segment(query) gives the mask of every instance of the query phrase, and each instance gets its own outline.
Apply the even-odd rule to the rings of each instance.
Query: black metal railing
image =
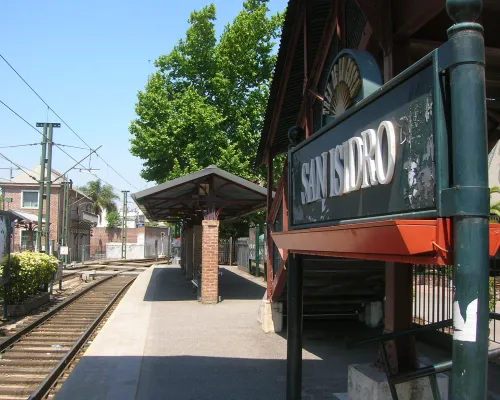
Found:
[[[438,323],[453,318],[453,302],[454,286],[453,281],[454,275],[452,266],[416,265],[413,266],[413,320],[414,324],[421,326]],[[500,304],[498,304],[500,289],[500,265],[497,266],[497,261],[495,257],[491,262],[490,266],[489,289],[490,333],[489,342],[500,343],[500,317]],[[447,334],[453,334],[453,327],[439,327],[440,331]]]

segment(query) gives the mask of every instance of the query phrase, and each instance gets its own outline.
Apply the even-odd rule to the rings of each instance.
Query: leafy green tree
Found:
[[[491,202],[491,200],[490,201],[490,215],[494,215],[498,217],[500,217],[500,202]],[[491,195],[495,193],[500,193],[500,187],[496,186],[490,188],[490,199],[491,197]]]
[[[283,18],[282,14],[269,15],[268,0],[248,0],[243,3],[243,9],[225,28],[218,41],[215,32],[216,9],[213,4],[191,13],[186,37],[180,41],[169,54],[160,56],[155,62],[157,70],[149,79],[144,91],[139,92],[136,107],[137,118],[130,124],[131,142],[131,153],[144,160],[141,174],[144,179],[160,183],[204,168],[212,164],[255,182],[263,182],[263,171],[255,171],[253,165],[264,117],[272,74],[276,59],[274,49],[275,39],[279,36]]]
[[[84,186],[79,188],[79,190],[86,194],[90,198],[92,202],[92,207],[93,213],[101,215],[101,209],[105,210],[109,213],[118,210],[115,201],[120,197],[114,193],[113,189],[110,185],[106,184],[103,185],[101,180],[99,179],[94,181],[90,181]]]
[[[122,224],[122,218],[119,212],[115,210],[108,213],[106,216],[107,227],[110,228],[116,228],[121,226]]]

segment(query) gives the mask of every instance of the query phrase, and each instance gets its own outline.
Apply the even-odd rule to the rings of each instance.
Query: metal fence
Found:
[[[244,238],[238,238],[236,242],[236,251],[237,265],[248,270],[249,266],[250,260],[255,261],[256,259],[256,248],[255,243],[251,243],[250,238],[246,237]],[[267,244],[265,236],[259,240],[259,245],[260,263],[264,266],[267,262]]]
[[[441,267],[432,265],[413,265],[413,323],[420,325],[426,325],[446,320],[452,318],[453,280],[453,268],[450,266]],[[448,332],[450,328],[442,328],[442,331]]]
[[[249,265],[249,258],[250,254],[249,249],[249,240],[248,236],[243,238],[238,238],[236,242],[237,262],[238,267],[242,267],[243,268],[248,269]]]
[[[228,239],[219,239],[219,265],[231,265],[235,263],[237,259],[237,251],[234,238]]]
[[[453,318],[454,272],[452,266],[413,265],[413,323],[420,325],[426,325],[451,319]],[[499,301],[500,285],[499,266],[495,257],[491,264],[489,282],[490,336],[489,338],[490,342],[500,344],[500,305]],[[439,329],[444,333],[453,334],[453,326]]]

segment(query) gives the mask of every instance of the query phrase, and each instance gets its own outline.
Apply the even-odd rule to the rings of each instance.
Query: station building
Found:
[[[396,1],[346,0],[289,0],[277,61],[256,161],[256,166],[267,165],[269,190],[276,190],[274,200],[267,203],[268,270],[267,303],[263,328],[268,331],[281,329],[283,315],[290,319],[287,301],[287,278],[300,258],[301,276],[298,282],[302,299],[299,325],[308,318],[364,318],[367,324],[374,326],[383,322],[385,333],[412,329],[414,264],[450,264],[451,243],[446,239],[451,229],[435,210],[439,207],[441,184],[451,177],[447,162],[437,157],[438,147],[446,154],[451,143],[440,134],[447,131],[446,110],[436,108],[436,98],[446,104],[437,87],[450,88],[446,73],[433,74],[443,61],[428,54],[447,43],[447,31],[453,23],[447,13],[445,0],[400,0]],[[485,0],[479,22],[484,28],[488,151],[492,150],[500,137],[500,37],[498,33],[499,2]],[[413,336],[405,336],[386,345],[392,373],[405,372],[419,368]],[[490,241],[490,256],[496,253],[497,241]],[[424,221],[410,227],[412,218]],[[405,78],[393,79],[406,70]],[[280,173],[273,175],[277,168],[282,168]]]

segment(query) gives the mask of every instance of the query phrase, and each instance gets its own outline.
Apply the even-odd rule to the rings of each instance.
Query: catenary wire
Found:
[[[43,103],[47,106],[48,110],[52,111],[57,118],[74,134],[91,150],[95,150],[66,122],[38,93],[7,60],[1,53],[0,56],[4,61],[14,72],[31,90]],[[131,183],[121,174],[115,169],[96,152],[95,154],[104,162],[119,176],[132,187],[133,187],[137,190],[139,190],[136,186]],[[26,121],[25,122],[34,128],[34,127]],[[5,106],[9,108],[6,104],[2,102]],[[41,132],[37,130],[39,133]]]
[[[85,170],[92,174],[96,178],[101,180],[112,187],[115,191],[121,192],[121,191],[94,173],[89,169],[85,167],[80,163],[72,156],[61,147],[61,145],[53,142],[53,144],[57,147],[64,153],[73,160]],[[0,99],[0,103],[3,105],[24,122],[34,130],[38,133],[43,136],[43,133],[41,132],[32,125],[24,118],[14,110],[1,100]],[[39,181],[31,175],[25,170],[23,168],[19,168],[29,176],[34,179]],[[11,162],[17,166],[19,165],[11,161],[5,156],[2,153],[2,157]],[[27,169],[29,168],[24,167]]]
[[[31,144],[26,144],[12,145],[0,146],[0,148],[11,148],[24,147],[31,146],[40,145],[40,143],[29,143]]]
[[[4,158],[6,160],[17,167],[17,168],[21,170],[34,180],[37,182],[39,182],[39,180],[28,172],[29,170],[29,168],[21,166],[21,165],[16,163],[0,152],[0,157]]]

